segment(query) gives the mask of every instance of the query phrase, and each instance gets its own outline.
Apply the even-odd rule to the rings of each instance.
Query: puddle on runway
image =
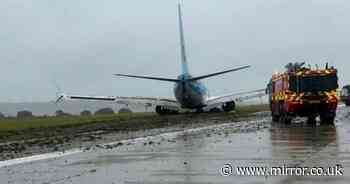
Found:
[[[348,183],[350,167],[350,122],[345,118],[346,112],[341,112],[336,126],[320,126],[312,127],[302,124],[284,125],[273,123],[268,119],[261,121],[253,121],[220,125],[161,136],[150,137],[129,145],[124,144],[113,149],[99,149],[92,151],[68,156],[51,160],[7,167],[8,170],[0,169],[0,178],[4,177],[4,182],[25,183],[30,178],[35,183],[143,183],[184,183],[188,184],[201,183],[311,183]],[[220,169],[225,163],[230,163],[235,166],[280,166],[284,165],[303,166],[332,166],[340,163],[345,169],[345,176],[339,177],[270,177],[234,176],[224,177],[220,175]],[[34,180],[32,173],[28,170],[36,170]]]

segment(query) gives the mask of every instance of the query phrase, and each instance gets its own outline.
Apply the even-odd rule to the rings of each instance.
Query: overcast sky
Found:
[[[132,0],[49,0],[1,0],[0,13],[0,102],[36,101],[54,100],[56,89],[51,81],[56,80],[64,91],[68,93],[87,95],[152,96],[173,97],[172,83],[116,77],[112,73],[121,73],[167,77],[176,77],[180,71],[179,43],[176,0],[154,0],[150,1]],[[350,75],[348,71],[350,66],[350,23],[350,2],[346,0],[224,0],[185,0],[183,9],[186,46],[191,73],[194,75],[205,74],[248,64],[253,65],[250,69],[205,80],[212,95],[263,88],[274,71],[282,71],[286,62],[306,60],[313,64],[323,64],[327,61],[339,68],[340,84],[350,83]]]

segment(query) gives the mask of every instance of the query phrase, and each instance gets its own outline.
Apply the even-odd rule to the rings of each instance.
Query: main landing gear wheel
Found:
[[[156,106],[155,110],[157,114],[162,115],[178,114],[180,112],[178,111],[173,109],[169,109],[165,106]]]
[[[230,101],[225,103],[222,105],[223,112],[224,111],[225,112],[229,112],[235,110],[236,105],[234,101]]]

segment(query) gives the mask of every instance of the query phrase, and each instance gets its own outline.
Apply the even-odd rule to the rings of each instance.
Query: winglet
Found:
[[[66,96],[62,91],[62,90],[55,77],[52,77],[51,81],[53,85],[56,89],[56,97],[55,104],[59,103],[63,98],[66,98]]]
[[[57,104],[65,98],[66,98],[66,95],[64,94],[61,94],[57,95],[57,97],[55,103],[56,104]]]

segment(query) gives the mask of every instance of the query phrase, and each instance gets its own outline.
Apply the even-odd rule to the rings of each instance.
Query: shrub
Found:
[[[6,118],[4,114],[0,112],[0,119],[2,119]]]
[[[33,115],[31,111],[29,111],[23,110],[25,111],[21,111],[17,112],[17,118],[21,118],[19,119],[25,118],[29,118],[33,117]]]
[[[73,116],[71,114],[67,113],[62,110],[58,110],[55,112],[56,116],[61,116],[59,117],[66,116]]]
[[[101,115],[114,114],[114,112],[112,108],[104,108],[97,110],[95,113],[95,115]]]
[[[82,116],[91,116],[92,114],[90,111],[86,110],[83,111],[79,114]]]
[[[131,109],[127,108],[122,108],[117,112],[120,113],[132,113]]]

